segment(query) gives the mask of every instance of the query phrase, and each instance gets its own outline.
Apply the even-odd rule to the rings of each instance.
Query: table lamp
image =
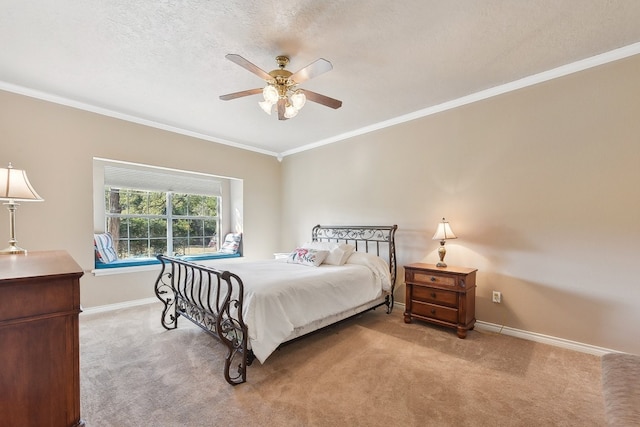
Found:
[[[0,200],[5,200],[10,214],[10,234],[9,247],[1,251],[0,254],[26,254],[27,250],[17,246],[17,241],[15,235],[15,212],[18,205],[16,201],[44,201],[36,192],[30,183],[24,170],[14,169],[10,162],[7,168],[0,168]]]
[[[439,223],[436,231],[433,237],[433,240],[440,240],[440,247],[438,250],[440,261],[435,265],[438,267],[447,267],[447,264],[443,261],[446,254],[445,241],[449,239],[455,239],[457,238],[450,227],[449,222],[445,221],[445,218],[442,218],[442,222]]]

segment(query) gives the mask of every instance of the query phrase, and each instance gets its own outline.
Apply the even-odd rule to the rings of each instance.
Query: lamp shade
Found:
[[[457,238],[453,232],[448,222],[443,217],[442,222],[439,223],[436,231],[433,237],[433,240],[440,240],[455,239]]]
[[[305,105],[306,101],[306,97],[302,91],[300,90],[296,90],[290,97],[291,102],[294,108],[299,111]]]
[[[258,102],[259,106],[268,114],[271,115],[272,108],[274,104],[268,101],[260,101],[262,102]]]
[[[264,100],[272,104],[274,104],[278,101],[279,97],[279,95],[278,91],[275,87],[270,84],[266,84],[268,85],[263,88],[263,94]]]
[[[298,113],[298,109],[296,109],[293,105],[289,104],[287,104],[285,108],[285,111],[284,116],[287,118],[291,118],[295,117]]]
[[[8,168],[0,168],[0,200],[19,201],[41,201],[43,200],[36,192],[30,183],[27,176],[26,171],[13,168],[10,162]]]

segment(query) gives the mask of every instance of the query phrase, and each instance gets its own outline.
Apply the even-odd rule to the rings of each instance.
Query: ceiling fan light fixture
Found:
[[[262,102],[257,102],[264,112],[270,115],[271,115],[272,109],[272,108],[274,104],[269,102],[270,101],[260,101]]]
[[[303,91],[299,90],[296,90],[290,97],[291,103],[295,109],[299,111],[305,105],[306,101],[306,97]]]
[[[298,113],[298,109],[293,105],[289,103],[288,102],[285,108],[284,116],[288,119],[295,117]]]
[[[266,84],[268,85],[264,87],[262,94],[263,93],[264,100],[272,105],[276,103],[277,102],[279,98],[279,94],[277,89],[272,85],[270,84]]]
[[[226,58],[261,78],[266,82],[266,86],[222,95],[218,98],[225,101],[262,93],[265,100],[257,104],[270,116],[272,111],[276,111],[279,121],[295,117],[304,106],[307,100],[335,109],[342,107],[342,101],[310,91],[297,89],[299,84],[325,73],[333,68],[330,62],[325,59],[321,58],[294,73],[285,69],[290,59],[284,55],[276,57],[279,68],[269,72],[265,71],[239,55],[235,54],[226,54]],[[277,108],[273,109],[275,104]]]

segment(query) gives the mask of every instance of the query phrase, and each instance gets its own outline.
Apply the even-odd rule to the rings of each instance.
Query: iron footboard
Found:
[[[225,360],[224,375],[226,381],[232,385],[240,384],[246,381],[246,370],[254,358],[253,353],[248,348],[248,338],[247,327],[242,318],[243,300],[244,293],[242,280],[235,274],[200,265],[163,255],[157,255],[162,267],[155,284],[155,295],[163,302],[164,306],[161,316],[161,325],[168,330],[177,328],[178,317],[183,316],[223,343],[228,350]]]

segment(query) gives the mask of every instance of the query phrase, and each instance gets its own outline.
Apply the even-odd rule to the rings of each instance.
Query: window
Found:
[[[114,246],[118,256],[118,268],[121,261],[152,259],[159,253],[181,256],[216,257],[221,241],[228,232],[242,232],[242,180],[206,174],[110,160],[94,158],[94,233],[109,232],[113,238]],[[97,263],[96,267],[103,267]]]
[[[221,199],[217,196],[199,195],[182,193],[136,190],[128,188],[119,188],[106,185],[105,190],[105,230],[112,235],[118,258],[149,257],[159,253],[178,255],[196,255],[217,252],[219,246],[218,207]]]

